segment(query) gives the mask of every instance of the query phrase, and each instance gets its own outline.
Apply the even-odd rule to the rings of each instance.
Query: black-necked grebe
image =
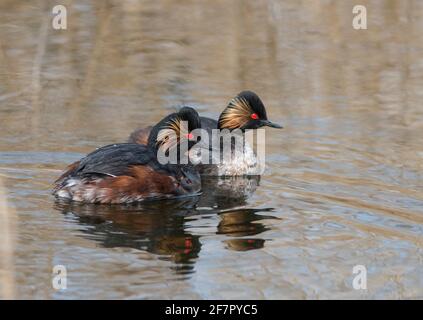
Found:
[[[281,128],[283,127],[268,120],[265,106],[257,94],[251,91],[243,91],[231,100],[228,105],[223,111],[217,121],[213,121],[213,125],[220,129],[231,129],[229,130],[239,129],[243,130],[250,129],[256,129],[265,126],[276,128]]]
[[[115,144],[102,147],[69,166],[68,170],[56,181],[53,193],[56,197],[69,199],[75,201],[87,203],[129,203],[147,200],[169,198],[198,194],[201,189],[201,181],[199,173],[191,164],[161,164],[157,159],[159,148],[168,148],[179,147],[183,139],[188,140],[188,149],[193,146],[192,135],[188,132],[201,127],[200,118],[195,110],[185,106],[179,112],[171,114],[160,121],[151,131],[146,145],[130,143]],[[176,140],[172,140],[162,133],[171,130],[176,134]],[[181,130],[185,121],[188,125],[187,130]]]
[[[212,130],[217,129],[221,130],[226,129],[233,131],[239,128],[242,133],[249,129],[257,129],[264,126],[276,128],[282,128],[281,126],[268,120],[266,110],[263,103],[257,94],[251,91],[243,91],[231,100],[227,106],[223,111],[217,121],[207,117],[201,117],[201,127],[207,131],[210,138],[212,137]],[[233,151],[232,157],[228,160],[216,161],[212,165],[213,152],[210,152],[210,161],[206,164],[198,163],[197,168],[202,175],[224,176],[257,175],[258,168],[258,164],[256,156],[251,146],[246,143],[242,147],[242,153]],[[145,144],[151,127],[146,127],[134,131],[130,136],[128,142]],[[199,162],[195,154],[191,154],[192,158],[195,162]],[[214,148],[210,139],[209,143],[210,151]],[[216,147],[223,151],[220,143]]]

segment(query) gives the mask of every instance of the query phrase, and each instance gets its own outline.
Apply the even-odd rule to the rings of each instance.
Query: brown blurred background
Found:
[[[139,1],[16,1],[0,0],[0,293],[2,298],[232,298],[422,298],[423,170],[423,0],[393,0],[343,1],[327,0]],[[230,99],[243,89],[254,90],[263,98],[270,119],[284,124],[285,130],[267,130],[267,170],[255,192],[246,199],[188,211],[171,211],[149,210],[122,220],[124,212],[89,210],[83,216],[73,208],[57,209],[50,194],[51,183],[66,165],[101,145],[124,141],[134,128],[157,121],[183,103],[195,106],[201,114],[217,117]],[[51,267],[59,263],[68,266],[69,288],[64,294],[51,289]],[[363,293],[351,289],[351,270],[356,263],[368,266],[369,291]],[[57,3],[67,7],[67,30],[54,30],[52,9]],[[357,3],[367,7],[367,30],[354,30],[352,9]],[[221,213],[216,207],[237,207],[235,212]],[[262,208],[274,208],[272,214],[263,214]]]

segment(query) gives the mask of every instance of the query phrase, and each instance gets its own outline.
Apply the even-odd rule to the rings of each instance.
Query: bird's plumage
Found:
[[[186,119],[190,128],[194,129],[200,127],[200,121],[198,115],[194,109],[188,108],[179,113],[170,115],[161,121],[154,127],[150,134],[147,145],[132,143],[123,143],[104,146],[92,152],[80,160],[69,166],[67,171],[55,182],[54,195],[60,198],[65,198],[76,201],[94,203],[127,203],[149,199],[156,199],[178,197],[198,193],[201,188],[201,182],[199,174],[190,164],[170,163],[160,164],[157,158],[158,149],[163,147],[165,138],[158,129],[174,127],[176,136],[182,132],[179,121]]]

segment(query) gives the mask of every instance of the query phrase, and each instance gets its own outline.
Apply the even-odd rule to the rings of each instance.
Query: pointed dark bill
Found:
[[[280,125],[272,122],[268,120],[262,120],[261,122],[263,126],[266,126],[274,128],[282,128],[284,127]]]

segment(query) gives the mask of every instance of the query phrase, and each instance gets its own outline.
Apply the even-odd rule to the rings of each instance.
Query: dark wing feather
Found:
[[[124,143],[122,144],[115,144],[102,147],[89,154],[81,160],[77,168],[72,172],[72,176],[80,176],[98,174],[112,176],[126,175],[133,165],[144,165],[155,160],[155,154],[144,145],[128,143]]]

